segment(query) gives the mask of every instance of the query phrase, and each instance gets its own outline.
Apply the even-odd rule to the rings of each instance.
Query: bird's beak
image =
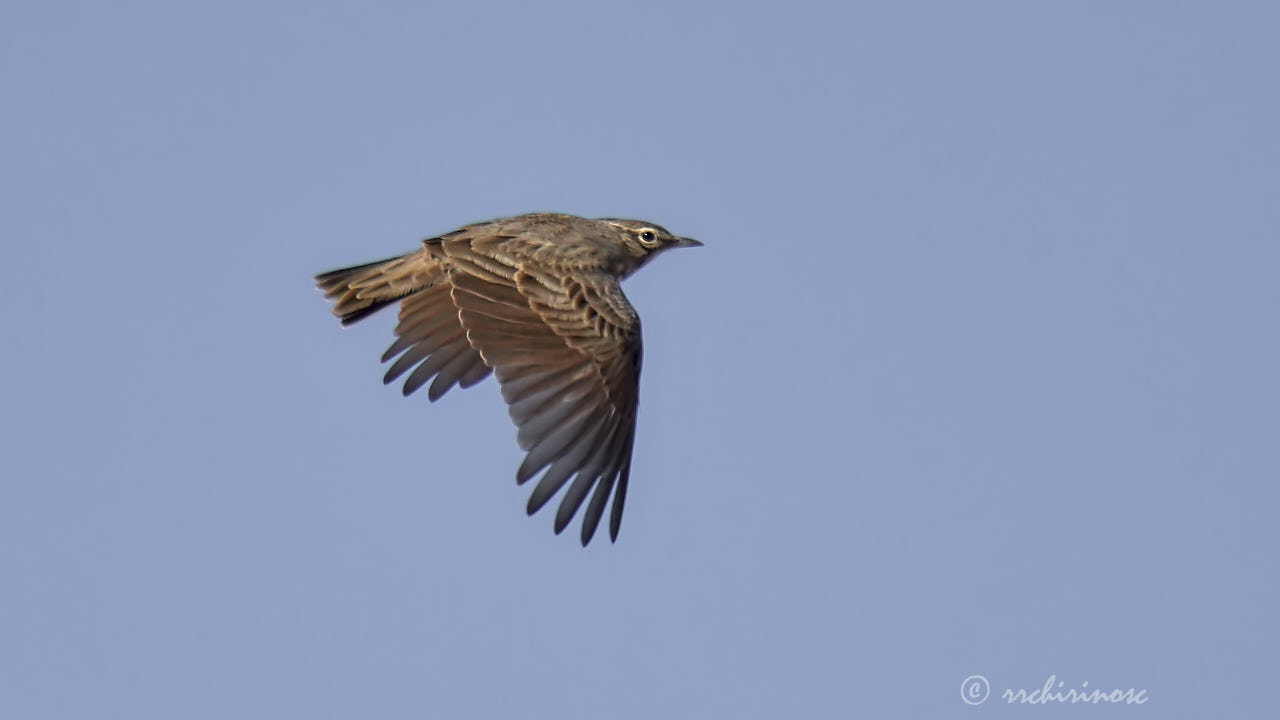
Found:
[[[679,237],[674,244],[675,247],[699,247],[703,246],[703,243],[695,239],[684,237]]]

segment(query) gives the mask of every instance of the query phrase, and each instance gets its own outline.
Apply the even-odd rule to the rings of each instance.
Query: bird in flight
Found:
[[[517,431],[518,445],[527,453],[515,476],[518,484],[540,475],[526,508],[531,516],[568,484],[553,525],[559,535],[586,501],[580,536],[583,547],[592,539],[612,493],[609,532],[613,542],[618,536],[630,472],[637,413],[642,350],[640,318],[621,290],[620,282],[667,248],[701,246],[697,240],[675,236],[654,222],[622,219],[587,219],[565,214],[535,213],[474,224],[423,241],[421,248],[406,255],[320,274],[314,278],[346,326],[394,303],[400,302],[396,339],[381,358],[392,363],[383,380],[389,384],[404,376],[403,394],[407,396],[430,382],[427,394],[432,403],[456,385],[466,389],[495,373]]]

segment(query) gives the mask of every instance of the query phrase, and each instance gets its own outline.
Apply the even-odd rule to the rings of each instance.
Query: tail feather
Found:
[[[341,320],[343,325],[350,325],[405,297],[434,283],[441,273],[441,267],[422,251],[360,265],[329,271],[315,276],[317,286],[330,299],[336,301],[333,311]]]

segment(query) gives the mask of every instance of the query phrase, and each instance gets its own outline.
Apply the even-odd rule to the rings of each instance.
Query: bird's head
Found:
[[[696,247],[704,245],[700,241],[690,238],[676,236],[657,224],[642,220],[603,218],[599,221],[605,223],[616,229],[619,242],[633,261],[632,272],[666,249],[677,247]]]

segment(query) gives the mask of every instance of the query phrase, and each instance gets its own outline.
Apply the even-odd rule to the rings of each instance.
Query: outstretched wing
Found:
[[[594,535],[612,493],[610,537],[617,540],[629,476],[637,410],[642,347],[639,319],[614,278],[598,273],[551,274],[503,252],[500,243],[445,241],[442,249],[450,261],[450,294],[470,344],[496,373],[526,456],[516,475],[522,484],[545,470],[530,497],[527,510],[532,515],[568,484],[555,519],[555,532],[561,533],[590,495],[581,530],[581,542],[586,545]]]

